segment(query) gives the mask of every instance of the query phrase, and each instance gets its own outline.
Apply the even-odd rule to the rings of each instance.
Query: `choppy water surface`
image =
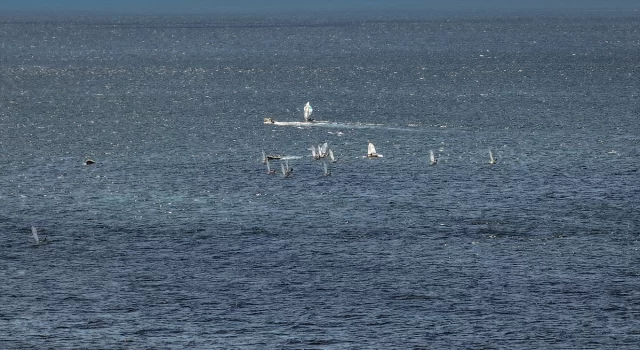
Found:
[[[429,18],[392,16],[303,18],[271,17],[0,17],[0,281],[0,346],[4,348],[587,348],[634,348],[640,340],[639,223],[640,186],[638,180],[640,89],[640,16],[577,13],[561,15]],[[294,176],[267,175],[261,151],[286,155]],[[302,121],[302,106],[309,100],[314,107],[314,117],[330,124],[310,126],[263,125],[265,116],[280,121]],[[322,161],[311,160],[310,146],[327,141],[337,156],[329,177],[324,177]],[[34,246],[29,228],[34,225],[49,244]],[[369,139],[384,158],[363,159]],[[440,159],[436,166],[427,165],[431,148]],[[489,149],[499,162],[489,166]],[[82,165],[90,157],[96,164]]]

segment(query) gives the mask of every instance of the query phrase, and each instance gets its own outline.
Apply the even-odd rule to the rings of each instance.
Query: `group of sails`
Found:
[[[316,146],[312,145],[310,149],[313,160],[322,159],[327,157],[331,158],[331,162],[336,162],[333,152],[329,147],[327,142],[325,142]],[[275,159],[281,159],[281,155],[267,155],[263,150],[263,162],[267,167],[267,172],[270,174],[275,174],[275,170],[271,168],[269,161]],[[305,123],[312,123],[314,120],[311,116],[313,112],[313,108],[308,101],[303,108],[303,117]],[[368,145],[366,158],[380,158],[384,156],[377,152],[375,146],[372,142],[368,141]],[[294,169],[289,166],[288,162],[285,158],[283,163],[281,161],[281,172],[284,177],[288,177],[292,175]],[[429,165],[435,165],[439,163],[432,149],[429,153]],[[497,163],[497,159],[493,156],[493,152],[489,149],[489,164],[492,165]],[[331,174],[326,162],[327,161],[323,161],[324,175],[327,176]],[[274,123],[274,121],[270,118],[265,118],[265,123]]]
[[[328,143],[324,141],[324,143],[318,145],[317,147],[312,145],[310,149],[312,154],[312,158],[315,160],[323,158],[329,157],[334,164],[336,162],[334,154],[332,150],[328,147]]]

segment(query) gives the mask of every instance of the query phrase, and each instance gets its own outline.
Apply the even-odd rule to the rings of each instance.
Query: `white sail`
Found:
[[[262,154],[262,162],[263,164],[267,162],[267,157],[265,152],[263,149]]]
[[[40,244],[40,242],[36,227],[34,226],[32,226],[31,229],[32,234],[36,244]]]
[[[328,143],[326,142],[318,146],[318,157],[323,158],[327,156],[328,152]]]
[[[313,159],[317,159],[318,157],[317,153],[316,152],[315,146],[312,145],[311,147],[312,157]]]
[[[374,145],[370,142],[369,141],[368,148],[368,153],[367,153],[369,157],[373,157],[377,156],[376,150]]]
[[[275,172],[275,170],[272,170],[270,166],[270,163],[268,159],[265,159],[266,164],[267,168],[267,173],[270,174],[274,174]]]
[[[289,177],[292,173],[293,169],[289,166],[288,161],[286,158],[283,164],[281,161],[281,165],[283,177]]]
[[[308,101],[304,107],[304,120],[307,122],[313,121],[313,118],[311,118],[311,114],[313,113],[313,109],[309,102]]]
[[[335,163],[336,161],[334,157],[333,151],[330,148],[329,151],[329,156],[331,160],[331,161]]]
[[[437,164],[437,161],[434,154],[433,150],[430,150],[430,165],[434,165]]]
[[[369,142],[368,145],[368,150],[367,157],[383,157],[383,155],[376,152],[375,145],[374,147],[373,143]]]
[[[496,164],[497,160],[496,157],[495,159],[491,150],[489,150],[489,158],[490,156],[489,164]]]

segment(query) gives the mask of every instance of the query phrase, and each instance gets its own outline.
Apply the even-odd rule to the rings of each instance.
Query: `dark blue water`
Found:
[[[635,348],[640,340],[639,168],[640,164],[640,17],[634,14],[592,13],[430,17],[392,15],[303,17],[266,16],[200,17],[0,17],[0,348],[307,348],[326,349],[359,348]],[[294,176],[267,175],[261,151],[288,155]],[[262,124],[265,116],[280,121],[301,121],[304,103],[312,103],[315,118],[331,124],[300,127]],[[310,147],[326,141],[336,154],[331,177],[323,177],[322,161],[312,161]],[[370,139],[384,158],[363,159]],[[35,245],[29,228],[36,226],[49,244]],[[429,166],[429,149],[440,159],[436,166]],[[489,166],[489,149],[499,162]]]

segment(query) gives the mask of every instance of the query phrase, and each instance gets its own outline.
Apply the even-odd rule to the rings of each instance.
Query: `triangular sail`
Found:
[[[289,166],[288,161],[289,160],[285,159],[283,164],[281,161],[281,165],[283,177],[289,177],[292,173],[293,169]]]
[[[36,227],[34,226],[32,226],[31,229],[32,234],[36,244],[39,244],[40,242]]]
[[[265,159],[266,164],[267,168],[267,173],[269,174],[273,174],[274,171],[271,169],[269,160],[267,159]]]
[[[496,160],[493,155],[492,150],[489,150],[489,155],[490,157],[489,164],[496,164]]]
[[[375,156],[377,155],[375,147],[371,142],[369,142],[368,147],[368,156]]]
[[[328,152],[328,143],[326,142],[318,146],[318,156],[321,158],[323,158],[327,156]]]
[[[308,101],[304,107],[304,120],[307,122],[311,121],[314,119],[310,117],[313,112],[313,109],[309,102]]]
[[[430,150],[430,164],[433,165],[437,164],[437,161],[434,154],[433,150]]]
[[[333,151],[330,148],[329,151],[329,156],[331,160],[331,161],[335,163],[336,161],[334,157]]]
[[[365,157],[374,158],[379,158],[383,157],[383,155],[378,153],[377,152],[373,143],[369,142],[368,145],[368,149],[367,156]]]

